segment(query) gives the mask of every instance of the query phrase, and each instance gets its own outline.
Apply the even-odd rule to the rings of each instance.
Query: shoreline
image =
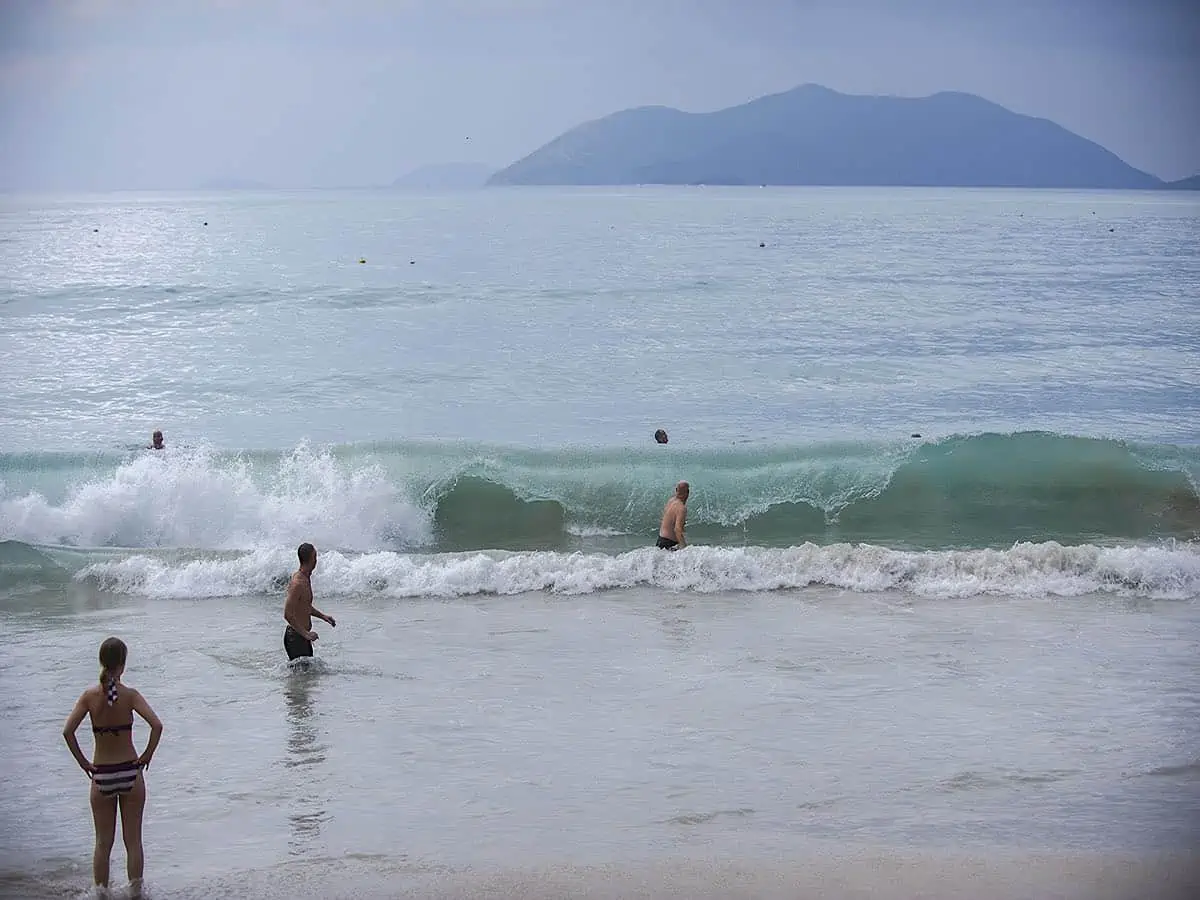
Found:
[[[588,865],[565,863],[513,868],[491,867],[457,868],[410,860],[406,856],[356,855],[290,861],[266,868],[211,876],[190,885],[156,884],[153,869],[148,872],[147,896],[177,900],[217,896],[267,900],[313,896],[334,900],[498,900],[502,898],[606,900],[785,900],[918,900],[1012,900],[1016,898],[1052,898],[1063,900],[1187,900],[1200,895],[1200,852],[1056,852],[922,850],[836,847],[823,850],[807,848],[794,854],[733,859],[690,856]],[[51,877],[0,872],[0,896],[31,900],[78,895],[89,887],[83,858],[70,878],[63,878],[61,868]],[[124,897],[124,880],[114,879],[115,896]],[[124,865],[114,854],[114,875]]]
[[[594,900],[649,898],[671,900],[856,900],[869,897],[878,900],[1007,900],[1020,897],[1053,897],[1063,900],[1188,900],[1200,895],[1200,854],[1012,854],[988,855],[933,852],[863,850],[809,855],[797,859],[729,861],[686,859],[649,864],[559,867],[425,876],[419,884],[370,896],[385,900],[496,900],[513,897],[538,900],[567,897]]]

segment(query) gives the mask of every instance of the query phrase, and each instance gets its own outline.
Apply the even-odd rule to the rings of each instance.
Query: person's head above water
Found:
[[[163,435],[161,430],[155,430],[152,434],[152,449],[164,449]]]
[[[666,431],[661,428],[655,431],[654,436],[655,441],[660,444],[664,444],[668,443],[668,435]]]
[[[116,685],[123,673],[127,657],[127,645],[117,637],[110,637],[103,641],[99,649],[99,661],[101,666],[100,683],[104,688],[108,705],[115,703],[117,695]]]
[[[305,542],[300,545],[297,552],[301,570],[310,573],[316,568],[317,562],[317,553],[315,548],[311,543]]]
[[[690,491],[690,487],[687,481],[680,481],[677,485],[675,491],[675,496],[683,502],[687,501]]]

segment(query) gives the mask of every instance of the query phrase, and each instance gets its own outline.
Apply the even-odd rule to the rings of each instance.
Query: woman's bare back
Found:
[[[128,761],[137,757],[132,730],[134,701],[140,695],[131,688],[118,684],[116,700],[110,707],[104,686],[96,685],[86,690],[81,698],[87,709],[95,741],[93,763],[106,764]]]

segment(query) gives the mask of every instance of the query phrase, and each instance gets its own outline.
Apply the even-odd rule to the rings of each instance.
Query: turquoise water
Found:
[[[199,896],[220,872],[241,889],[299,855],[314,856],[333,874],[379,859],[378,885],[439,866],[550,865],[685,853],[737,858],[748,841],[789,855],[810,839],[878,845],[1116,851],[1195,846],[1195,651],[1200,648],[1200,201],[1190,195],[1000,191],[649,189],[495,190],[426,196],[391,191],[7,198],[0,201],[0,601],[0,673],[25,680],[0,746],[13,765],[0,778],[0,882],[32,896],[87,886],[86,794],[55,734],[76,693],[92,680],[96,645],[111,632],[131,642],[131,676],[169,725],[152,787],[148,872],[153,886]],[[290,672],[279,648],[281,591],[301,540],[321,550],[313,587],[340,624],[320,631],[316,671]],[[679,478],[692,482],[688,550],[668,555],[650,549],[662,504]],[[145,450],[153,428],[165,431],[166,451]]]

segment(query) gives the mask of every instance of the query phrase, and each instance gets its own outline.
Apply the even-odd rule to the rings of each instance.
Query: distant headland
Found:
[[[494,166],[478,163],[461,162],[429,165],[420,167],[395,180],[391,187],[417,189],[470,189],[483,187],[495,170]]]
[[[573,128],[531,154],[492,175],[490,185],[787,185],[1150,189],[1168,187],[1159,178],[1131,166],[1105,148],[1048,120],[1022,115],[972,94],[945,92],[922,98],[847,95],[816,85],[806,85],[712,113],[689,113],[665,107],[632,108]],[[1169,184],[1173,188],[1195,187],[1195,178]]]

